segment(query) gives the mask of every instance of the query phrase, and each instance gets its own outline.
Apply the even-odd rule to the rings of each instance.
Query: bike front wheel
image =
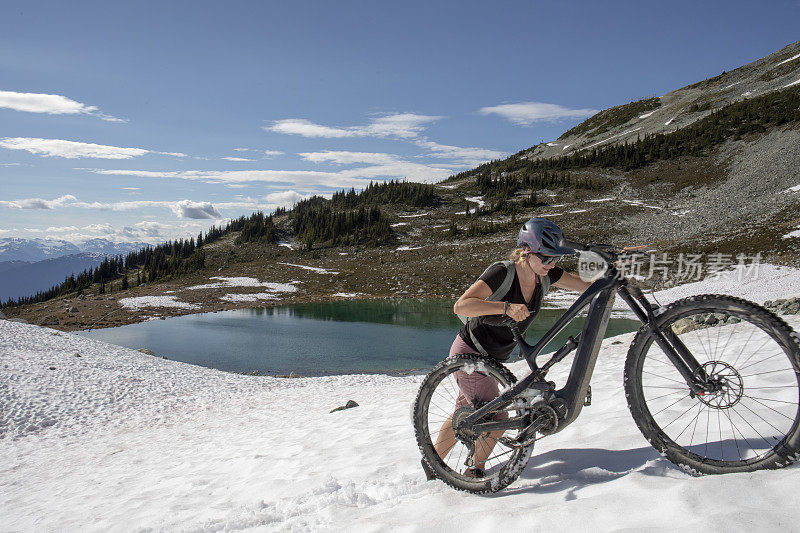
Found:
[[[625,388],[630,410],[640,430],[652,445],[674,463],[697,473],[714,474],[780,468],[796,460],[800,449],[800,339],[784,321],[759,305],[734,297],[714,295],[701,295],[677,301],[656,316],[656,324],[661,333],[682,343],[700,364],[698,371],[711,385],[711,391],[701,395],[694,393],[647,329],[642,328],[634,339],[627,357],[625,369]]]
[[[516,382],[515,376],[504,366],[490,359],[471,354],[449,356],[434,368],[423,381],[413,406],[413,420],[416,439],[424,461],[442,481],[455,488],[475,493],[486,493],[500,490],[515,481],[528,461],[534,445],[520,446],[513,443],[520,430],[470,435],[453,429],[458,421]],[[483,420],[525,416],[523,410],[511,407],[488,415]],[[473,395],[468,389],[474,385],[479,390]]]

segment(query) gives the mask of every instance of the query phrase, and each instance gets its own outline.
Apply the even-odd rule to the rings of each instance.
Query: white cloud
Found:
[[[333,128],[316,124],[304,119],[282,119],[284,120],[275,121],[271,127],[265,129],[278,133],[300,135],[306,137],[319,137],[332,138],[351,137],[356,136],[354,132],[339,128]]]
[[[284,152],[275,150],[264,150],[263,152],[266,157],[270,158],[284,154]]]
[[[278,170],[228,171],[157,171],[137,170],[85,169],[98,174],[109,175],[196,180],[225,183],[261,182],[276,183],[289,187],[310,188],[320,187],[333,188],[362,188],[367,185],[366,180],[373,179],[399,179],[406,178],[413,181],[426,182],[435,182],[447,178],[451,173],[444,169],[431,166],[403,161],[397,161],[388,163],[343,170],[334,172]]]
[[[96,106],[89,106],[60,95],[36,93],[24,93],[9,91],[0,91],[0,108],[3,108],[26,112],[53,114],[83,114],[96,116],[104,120],[112,122],[127,122],[126,120],[102,114]]]
[[[358,163],[377,164],[385,164],[397,162],[399,159],[396,155],[385,153],[355,152],[346,151],[325,151],[321,152],[299,153],[298,155],[309,161],[316,163],[325,162],[330,162],[338,164],[354,164]]]
[[[72,232],[78,231],[78,227],[74,226],[56,227],[50,226],[52,227],[49,227],[45,230],[44,231],[53,233]]]
[[[184,200],[174,204],[172,207],[173,212],[180,218],[203,219],[218,219],[223,217],[216,208],[209,202],[195,202],[188,200]]]
[[[309,195],[303,195],[293,190],[288,190],[269,194],[263,197],[263,200],[269,204],[273,204],[277,207],[282,206],[290,206],[298,202]]]
[[[47,200],[39,198],[33,198],[10,201],[0,201],[0,206],[17,209],[30,209],[35,210],[52,209],[66,205],[77,201],[77,197],[70,195],[65,195],[53,200]]]
[[[263,128],[277,133],[299,135],[306,137],[341,138],[350,137],[389,137],[412,138],[417,137],[424,129],[425,124],[438,120],[443,117],[422,115],[411,113],[399,113],[374,118],[366,125],[341,128],[316,124],[304,119],[293,118],[276,121],[271,126]]]
[[[552,104],[537,102],[523,102],[514,104],[506,104],[490,107],[484,107],[478,111],[482,114],[496,114],[505,118],[515,124],[525,126],[531,126],[534,122],[553,121],[564,119],[583,118],[596,114],[600,110],[588,109],[570,109],[556,104]]]
[[[138,148],[120,147],[55,139],[31,138],[24,138],[20,137],[14,138],[6,137],[0,139],[0,147],[13,150],[24,150],[37,155],[42,155],[46,157],[60,157],[69,159],[84,158],[117,159],[129,159],[150,153],[180,157],[187,157],[184,153],[159,152]]]
[[[245,152],[249,150],[248,148],[234,148],[234,151],[241,152]]]
[[[122,190],[140,190],[140,188],[138,187],[123,187]]]
[[[256,160],[246,158],[232,157],[223,157],[222,159],[224,160],[238,162],[252,162]]]
[[[430,150],[432,157],[443,159],[451,159],[460,163],[465,166],[473,167],[485,162],[506,157],[508,154],[504,152],[476,147],[461,147],[445,145],[430,141],[417,141],[416,144],[421,147]]]

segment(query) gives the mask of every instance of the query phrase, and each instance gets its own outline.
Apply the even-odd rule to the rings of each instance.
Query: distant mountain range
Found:
[[[123,255],[146,246],[144,242],[117,243],[104,239],[93,239],[79,245],[63,240],[39,239],[5,238],[0,240],[0,301],[25,296],[29,296],[63,282],[70,274],[77,273],[100,264],[105,256]]]
[[[64,240],[44,239],[1,238],[0,243],[0,263],[11,261],[17,261],[34,262],[71,255],[80,254],[114,255],[125,254],[130,251],[137,250],[148,245],[142,242],[119,243],[110,241],[106,239],[92,239],[80,244],[75,244]]]

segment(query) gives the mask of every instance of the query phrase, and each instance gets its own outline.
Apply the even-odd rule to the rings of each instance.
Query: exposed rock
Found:
[[[348,402],[343,406],[337,407],[330,411],[332,413],[334,412],[352,408],[359,406],[359,404],[353,400],[348,400]]]
[[[137,351],[148,355],[154,355],[156,354],[152,351],[146,348],[139,348],[141,349],[137,349]]]
[[[16,322],[26,324],[30,323],[25,319],[21,318],[12,318],[7,320],[10,322]]]

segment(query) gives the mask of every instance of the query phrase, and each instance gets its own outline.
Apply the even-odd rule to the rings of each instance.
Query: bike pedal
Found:
[[[586,406],[590,406],[592,402],[592,393],[591,386],[588,386],[586,396],[583,405]]]

